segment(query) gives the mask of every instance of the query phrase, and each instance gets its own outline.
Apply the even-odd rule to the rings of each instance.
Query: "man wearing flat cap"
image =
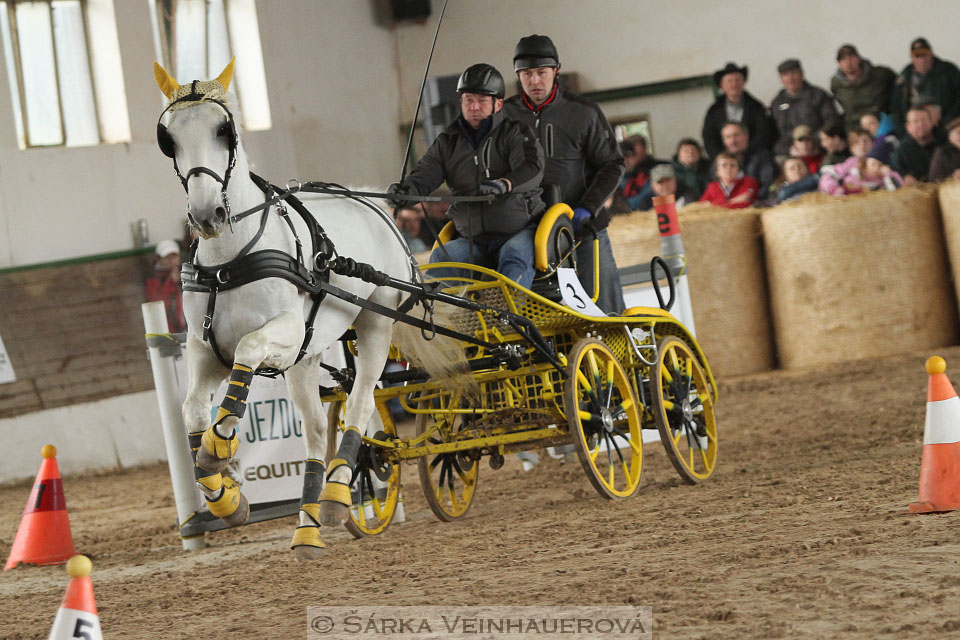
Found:
[[[798,126],[805,125],[815,131],[828,122],[838,117],[837,109],[831,96],[822,89],[806,82],[800,61],[796,59],[787,59],[778,65],[778,71],[783,88],[774,98],[771,104],[771,115],[776,125],[778,134],[772,149],[775,155],[784,157],[788,156],[794,140],[793,133]]]
[[[843,109],[843,123],[846,131],[852,131],[860,127],[859,119],[865,113],[872,112],[889,113],[890,95],[896,76],[895,72],[888,67],[872,64],[870,60],[861,57],[853,44],[844,44],[838,49],[837,56],[838,69],[835,75],[831,78],[830,91]]]
[[[774,139],[774,127],[763,104],[744,89],[748,73],[747,66],[740,67],[729,61],[726,66],[714,73],[714,81],[720,92],[715,102],[708,110],[705,116],[702,132],[702,138],[706,152],[711,158],[724,149],[721,133],[722,126],[728,122],[741,122],[749,131],[751,146],[770,148]]]
[[[941,106],[943,122],[949,121],[960,115],[960,71],[955,64],[934,56],[930,43],[924,38],[920,37],[912,41],[910,47],[911,63],[905,66],[897,78],[891,96],[891,115],[897,135],[902,136],[905,131],[906,112],[913,106],[917,106],[924,97],[933,99]]]

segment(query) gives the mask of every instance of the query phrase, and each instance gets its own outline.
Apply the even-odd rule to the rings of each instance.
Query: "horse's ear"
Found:
[[[229,86],[232,80],[234,69],[235,55],[226,66],[216,80],[222,85],[225,91],[229,91]]]
[[[168,99],[171,99],[174,93],[180,86],[172,76],[156,61],[154,64],[154,71],[156,82],[161,90]]]

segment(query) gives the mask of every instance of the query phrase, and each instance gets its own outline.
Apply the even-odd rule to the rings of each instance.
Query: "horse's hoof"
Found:
[[[222,473],[231,462],[231,458],[219,458],[211,454],[201,447],[197,452],[196,465],[206,471],[213,473]]]
[[[250,513],[249,503],[246,497],[241,492],[239,495],[239,502],[236,510],[231,514],[221,518],[230,528],[244,524],[248,520]]]
[[[320,503],[320,512],[319,510],[320,521],[323,526],[336,527],[341,526],[345,521],[349,514],[349,506],[337,502],[325,501]]]
[[[296,560],[311,561],[315,561],[320,559],[323,555],[324,548],[305,545],[293,547]]]

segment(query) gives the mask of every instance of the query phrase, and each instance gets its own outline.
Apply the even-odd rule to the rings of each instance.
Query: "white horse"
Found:
[[[391,342],[392,320],[329,295],[321,302],[304,357],[297,361],[305,336],[312,298],[286,279],[271,276],[215,292],[215,310],[209,320],[211,294],[189,290],[189,272],[185,270],[184,310],[188,323],[188,389],[183,414],[195,453],[197,481],[212,512],[233,526],[246,520],[250,509],[236,482],[223,472],[238,448],[236,429],[254,373],[259,367],[283,370],[291,397],[302,417],[306,450],[306,470],[297,528],[291,545],[299,557],[317,557],[324,546],[319,527],[343,524],[351,501],[349,485],[359,445],[374,410],[373,390],[385,363]],[[232,215],[264,203],[268,195],[253,181],[226,96],[233,73],[233,60],[216,80],[180,85],[158,64],[154,64],[157,84],[170,101],[168,124],[158,124],[158,143],[171,158],[187,193],[189,221],[201,234],[194,263],[206,267],[231,263],[246,249],[252,253],[270,248],[297,257],[296,237],[276,207],[231,222]],[[390,224],[368,207],[350,198],[322,195],[304,200],[339,254],[370,265],[394,278],[409,280],[412,271],[408,251]],[[324,464],[327,423],[318,394],[320,353],[352,326],[357,336],[356,378],[347,402],[344,424],[348,426],[334,459]],[[398,290],[331,273],[330,283],[358,296],[395,310],[402,296]],[[318,247],[314,247],[307,223],[293,211],[288,211],[309,270]],[[228,373],[231,384],[211,427],[210,397]],[[211,335],[223,361],[211,347]]]

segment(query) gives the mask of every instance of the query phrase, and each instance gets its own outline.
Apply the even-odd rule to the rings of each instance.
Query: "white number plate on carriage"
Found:
[[[581,314],[593,316],[605,316],[606,314],[592,301],[590,297],[585,291],[574,270],[570,268],[560,268],[557,270],[559,286],[561,290],[562,300],[565,305]]]

